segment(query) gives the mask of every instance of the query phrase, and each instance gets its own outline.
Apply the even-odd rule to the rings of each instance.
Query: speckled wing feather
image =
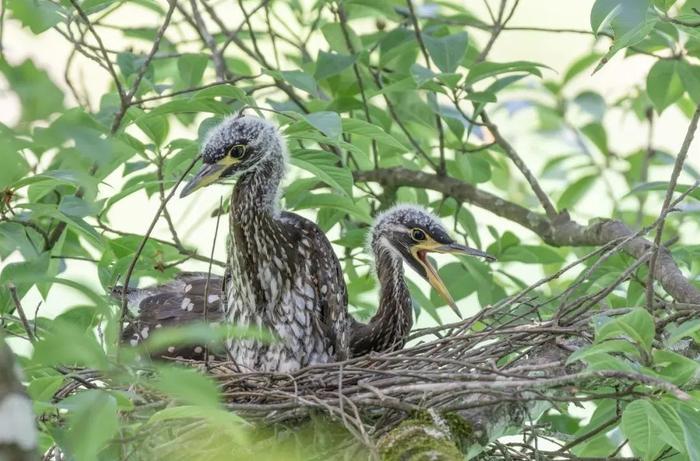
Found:
[[[296,263],[298,271],[308,271],[307,278],[315,288],[315,294],[321,313],[319,320],[321,329],[325,332],[335,352],[335,360],[340,361],[347,359],[349,355],[349,335],[347,305],[348,301],[347,290],[339,260],[326,236],[314,222],[293,213],[283,212],[280,219],[289,227],[291,233],[295,228],[301,231],[299,242],[310,249],[307,257],[298,259]]]
[[[207,273],[185,273],[180,274],[172,281],[165,284],[141,289],[129,289],[127,295],[129,309],[134,318],[123,330],[122,340],[136,346],[148,337],[155,329],[186,325],[188,323],[205,321],[205,289],[208,298],[206,321],[210,323],[218,323],[224,320],[223,288],[224,277],[211,274],[207,288]],[[204,358],[204,345],[193,344],[185,346],[172,346],[160,351],[151,351],[152,358],[172,358],[181,357],[187,359],[200,360]],[[123,287],[115,287],[111,293],[114,298],[121,298]],[[210,356],[217,351],[209,349]]]

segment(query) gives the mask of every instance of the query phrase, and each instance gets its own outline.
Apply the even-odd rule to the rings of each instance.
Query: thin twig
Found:
[[[692,117],[680,150],[676,159],[659,217],[661,220],[657,228],[654,243],[654,250],[650,260],[646,291],[646,301],[648,310],[653,308],[654,295],[653,288],[658,256],[661,246],[661,241],[666,218],[670,210],[669,205],[673,197],[678,179],[680,175],[695,134],[700,118],[700,105],[698,105]]]
[[[134,96],[138,91],[141,82],[153,58],[159,49],[160,43],[163,38],[171,19],[178,0],[169,0],[169,7],[164,20],[160,28],[157,33],[152,47],[144,62],[138,72],[130,90],[126,93],[122,99],[120,108],[115,117],[111,129],[111,133],[115,134],[118,130],[122,120],[126,113]]]
[[[128,302],[127,294],[130,280],[138,260],[163,210],[169,201],[174,195],[183,180],[199,160],[200,156],[197,156],[190,164],[183,174],[180,177],[175,185],[160,206],[155,215],[148,229],[142,239],[127,270],[123,285],[125,288],[122,293],[121,304],[121,313],[120,317],[117,337],[121,338],[124,324],[124,320],[128,312],[127,304]]]
[[[12,299],[24,329],[27,334],[28,338],[31,343],[36,343],[36,337],[32,328],[31,328],[17,293],[17,290],[15,285],[9,282],[8,287]]]

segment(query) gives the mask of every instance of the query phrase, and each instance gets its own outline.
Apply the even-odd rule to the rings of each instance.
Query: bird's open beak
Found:
[[[193,179],[185,186],[180,195],[181,198],[186,197],[196,190],[211,184],[219,180],[226,169],[230,165],[226,165],[221,163],[217,163],[213,164],[204,164],[202,168],[197,173]]]
[[[463,318],[453,299],[439,275],[436,269],[427,257],[428,252],[458,254],[473,256],[482,257],[488,260],[495,260],[495,258],[485,252],[456,243],[442,244],[433,241],[415,245],[411,250],[414,256],[425,269],[426,273],[426,279],[436,291],[448,304],[459,317]]]

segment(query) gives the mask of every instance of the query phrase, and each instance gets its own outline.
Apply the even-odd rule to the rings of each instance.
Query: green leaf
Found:
[[[684,87],[679,74],[679,61],[673,60],[662,59],[657,61],[652,67],[647,77],[647,93],[656,110],[660,113],[683,95],[684,91]]]
[[[564,262],[564,258],[554,249],[544,246],[526,245],[509,246],[502,252],[498,254],[497,259],[500,262],[514,261],[533,264],[552,264]]]
[[[567,69],[562,80],[562,85],[564,85],[570,81],[575,77],[584,71],[601,58],[602,55],[598,53],[590,53],[578,59]]]
[[[670,446],[682,453],[685,451],[684,436],[681,421],[677,412],[671,404],[664,400],[655,400],[649,401],[664,423],[658,426],[662,440]]]
[[[680,419],[685,441],[685,452],[691,461],[700,461],[700,413],[687,405],[680,404],[675,408]]]
[[[573,363],[578,360],[583,360],[591,356],[603,353],[623,353],[633,357],[638,356],[638,352],[632,344],[625,340],[608,340],[585,347],[577,350],[567,358],[567,364]]]
[[[293,204],[293,208],[299,210],[303,209],[332,208],[344,211],[348,213],[366,224],[371,224],[372,220],[367,211],[363,210],[354,203],[352,199],[344,196],[340,196],[336,194],[318,194],[304,193],[300,200]]]
[[[473,84],[483,79],[504,73],[519,72],[523,72],[541,77],[543,76],[539,68],[543,67],[548,69],[548,67],[538,63],[527,61],[515,61],[513,62],[500,63],[488,62],[484,62],[474,65],[470,70],[466,80],[466,84]]]
[[[651,191],[660,192],[658,191],[666,192],[670,183],[666,181],[653,181],[638,185],[631,189],[625,196],[634,195],[641,195]],[[687,191],[691,188],[695,189],[689,193],[689,196],[695,198],[696,200],[700,200],[700,190],[689,185],[683,184],[676,184],[674,191],[676,192],[683,193]]]
[[[654,321],[650,314],[643,308],[636,308],[630,312],[621,316],[616,317],[602,325],[598,330],[596,336],[596,341],[601,341],[605,339],[622,335],[627,337],[646,349],[650,351],[655,332]]]
[[[654,15],[650,15],[639,26],[628,31],[620,36],[616,34],[613,44],[601,59],[601,60],[594,70],[594,73],[598,72],[617,52],[626,47],[634,45],[644,39],[656,26],[659,20],[658,16]]]
[[[347,133],[372,139],[382,144],[404,151],[408,150],[407,147],[382,128],[378,126],[360,119],[352,118],[344,118],[342,121],[342,128],[345,133]]]
[[[181,419],[202,419],[223,424],[235,424],[243,426],[247,425],[246,421],[232,412],[216,408],[212,408],[208,406],[184,405],[185,406],[168,407],[153,414],[149,420],[149,423],[153,423]]]
[[[72,195],[62,197],[59,207],[59,211],[64,214],[72,217],[81,218],[95,214],[96,210],[93,204],[87,202],[81,198]]]
[[[304,116],[304,119],[311,125],[330,138],[338,138],[342,133],[342,124],[340,116],[337,112],[323,111],[309,114]]]
[[[491,179],[491,165],[485,157],[479,155],[463,154],[457,156],[456,161],[458,172],[458,176],[465,181],[472,184],[476,184],[486,182]]]
[[[629,440],[630,445],[635,455],[640,457],[646,461],[651,461],[664,447],[660,434],[662,426],[666,431],[671,432],[671,431],[651,403],[645,400],[637,400],[627,405],[623,413],[621,423],[621,427],[625,435]]]
[[[53,82],[44,70],[40,69],[29,58],[17,66],[12,66],[0,58],[0,73],[4,74],[12,91],[17,94],[21,102],[21,120],[27,122],[46,118],[51,114],[63,110],[64,94]]]
[[[7,0],[7,9],[11,12],[13,17],[21,22],[23,26],[27,27],[35,34],[39,34],[54,26],[62,20],[60,5],[44,0]]]
[[[349,169],[343,168],[337,166],[338,158],[329,152],[316,150],[298,150],[293,152],[290,161],[291,164],[312,173],[322,181],[348,197],[352,195],[353,178]]]
[[[592,122],[581,128],[581,132],[594,144],[601,154],[605,155],[609,154],[607,134],[606,130],[602,123],[598,122]]]
[[[293,71],[283,71],[279,72],[281,78],[296,88],[303,90],[315,97],[319,97],[319,91],[317,83],[311,75],[299,70]]]
[[[559,210],[570,209],[574,207],[585,195],[592,187],[598,179],[600,175],[594,174],[591,175],[583,176],[570,185],[565,189],[557,202],[557,207]]]
[[[128,113],[129,119],[134,118],[136,124],[144,133],[150,139],[158,146],[162,145],[168,133],[169,125],[166,115],[158,116],[151,116],[143,117],[144,113],[140,111],[137,111],[132,108]]]
[[[596,0],[591,10],[590,22],[593,32],[597,34],[607,27],[611,28],[616,38],[636,29],[643,23],[647,15],[650,4],[649,0]]]
[[[676,2],[678,0],[653,0],[654,5],[660,9],[664,11],[668,11]]]
[[[319,51],[314,76],[317,80],[322,80],[338,74],[342,72],[349,67],[355,62],[355,57],[341,54],[324,52],[325,51]]]
[[[685,89],[696,104],[700,104],[700,66],[690,64],[684,60],[680,60],[677,65],[677,69],[682,83]]]
[[[468,43],[468,36],[467,32],[458,32],[460,33],[439,37],[424,34],[423,39],[432,60],[442,72],[451,73],[455,71],[460,64],[466,52]]]
[[[103,390],[89,389],[70,396],[60,402],[59,407],[68,411],[67,438],[68,449],[74,460],[98,460],[98,454],[105,448],[107,443],[116,435],[119,428],[118,406],[115,397]]]
[[[22,178],[29,172],[30,166],[24,158],[19,152],[7,151],[2,151],[2,168],[0,168],[0,190],[3,190]]]
[[[179,57],[177,61],[178,73],[179,78],[185,87],[193,87],[200,84],[209,59],[205,54],[193,54],[187,53]]]
[[[34,360],[46,365],[52,365],[56,364],[67,365],[75,364],[97,369],[105,369],[108,363],[104,352],[91,330],[86,331],[75,325],[62,321],[52,321],[50,330],[36,343],[34,353]]]
[[[683,338],[692,336],[696,332],[700,331],[700,319],[696,319],[687,321],[676,327],[671,330],[667,342],[670,345],[674,345]]]
[[[159,377],[153,385],[153,387],[183,403],[187,404],[213,408],[219,407],[220,403],[219,391],[217,385],[213,382],[211,378],[205,376],[192,369],[187,369],[179,367],[167,367],[163,366],[158,368],[159,372]]]
[[[696,376],[700,370],[700,363],[671,351],[665,350],[654,350],[653,355],[654,369],[660,377],[676,385],[681,386],[685,385],[690,380]]]

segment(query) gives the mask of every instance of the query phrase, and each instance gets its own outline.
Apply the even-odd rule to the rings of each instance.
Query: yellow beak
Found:
[[[432,252],[440,253],[461,254],[482,257],[488,260],[495,260],[495,258],[485,252],[456,243],[446,244],[442,244],[433,241],[415,245],[411,250],[414,257],[425,268],[427,276],[427,280],[436,291],[447,303],[458,316],[459,318],[463,317],[456,304],[439,275],[436,269],[430,262],[427,257],[427,253]]]

